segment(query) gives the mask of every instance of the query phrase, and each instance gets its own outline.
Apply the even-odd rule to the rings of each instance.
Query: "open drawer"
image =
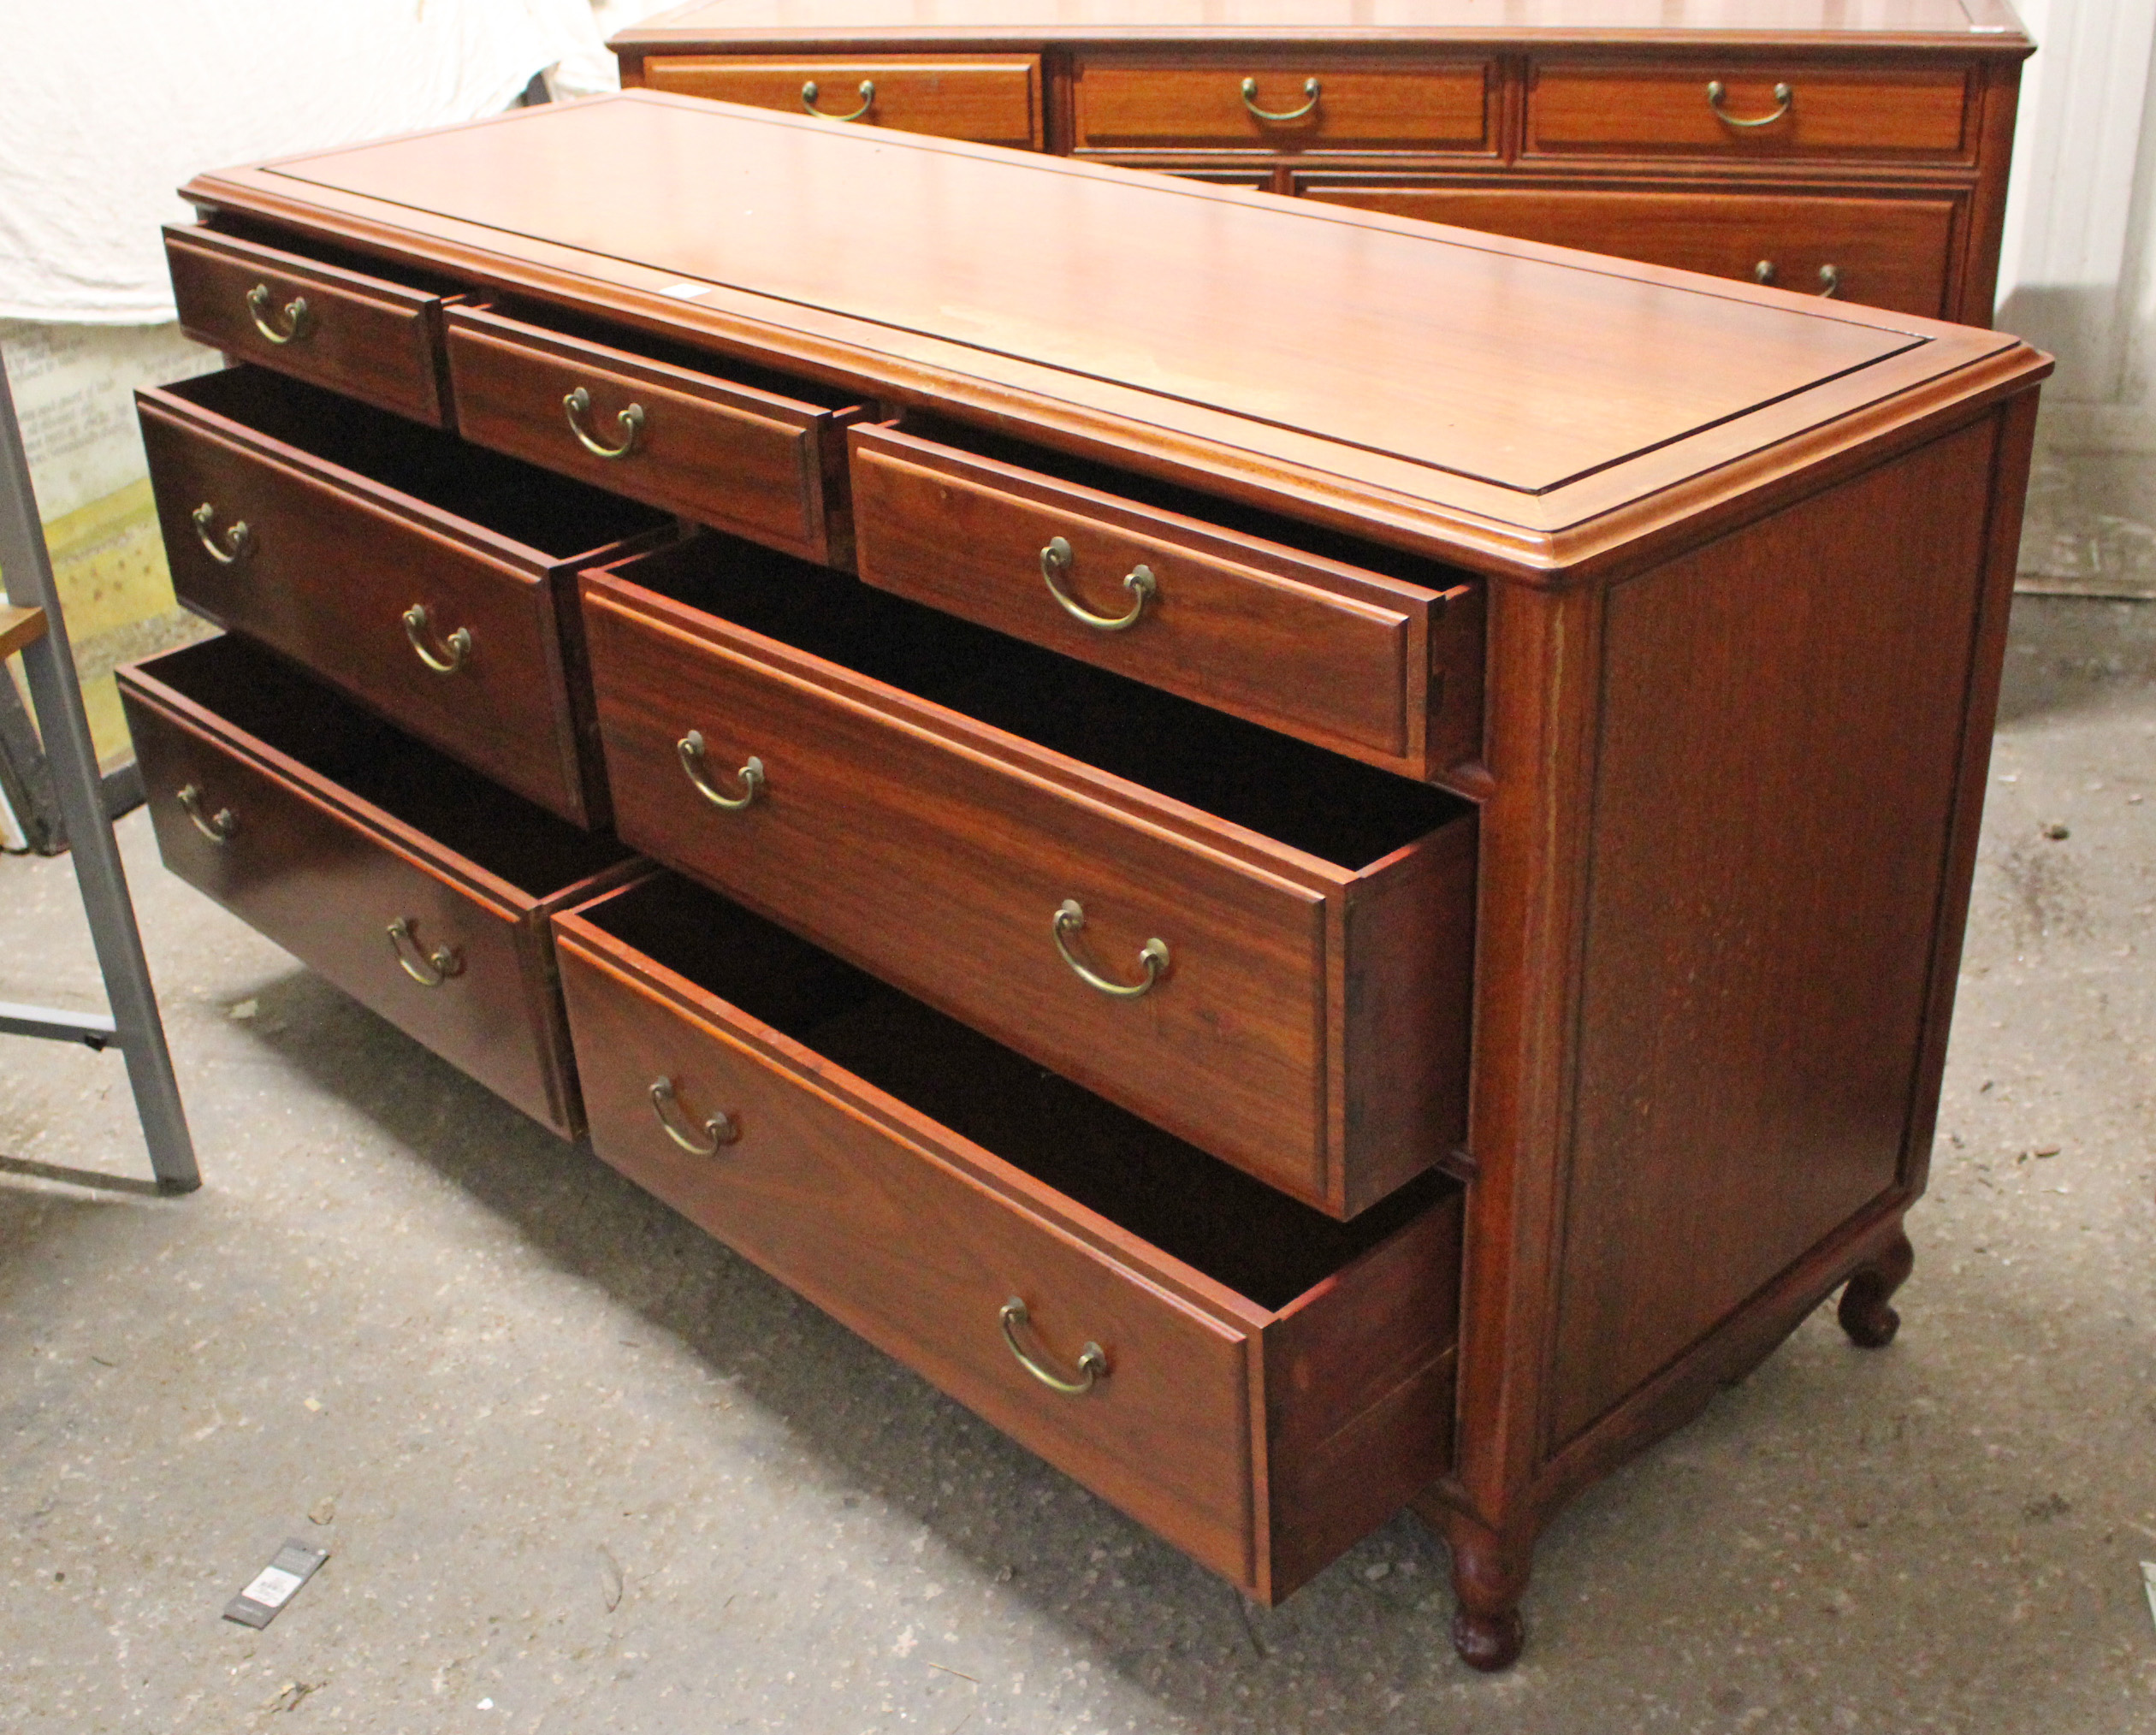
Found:
[[[1476,840],[1473,810],[1457,798],[732,539],[708,536],[582,578],[595,706],[624,838],[1251,1174],[1338,1217],[1350,1217],[1448,1156],[1463,1132]]]
[[[868,583],[1358,759],[1418,779],[1438,779],[1483,755],[1484,585],[1461,571],[1194,491],[927,416],[914,415],[900,427],[856,427],[850,433],[858,573]]]
[[[1450,1466],[1461,1197],[1454,1181],[1430,1175],[1349,1225],[1324,1218],[700,887],[662,873],[555,917],[560,958],[595,1148],[610,1163],[867,1338],[1256,1597],[1276,1601],[1324,1566]]]
[[[447,353],[459,425],[466,438],[704,524],[726,529],[810,560],[851,566],[850,526],[846,507],[844,427],[868,412],[850,394],[651,337],[614,332],[556,311],[459,307],[447,318]]]
[[[447,424],[441,343],[441,308],[450,292],[424,276],[379,262],[312,256],[205,228],[173,225],[163,229],[168,264],[182,329],[190,336],[237,359],[253,360],[435,427]]]
[[[342,989],[535,1118],[571,1137],[583,1122],[554,970],[549,915],[638,871],[619,844],[577,830],[373,718],[246,641],[223,637],[121,668],[118,680],[164,863]]]
[[[572,577],[580,566],[673,534],[673,521],[656,512],[250,365],[137,394],[142,431],[175,593],[190,609],[287,654],[407,730],[574,823],[590,827],[608,819],[603,773],[592,732]]]

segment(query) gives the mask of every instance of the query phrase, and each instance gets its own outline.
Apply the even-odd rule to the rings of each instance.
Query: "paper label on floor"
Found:
[[[266,1567],[240,1595],[271,1608],[280,1608],[305,1581],[301,1576],[271,1565]]]

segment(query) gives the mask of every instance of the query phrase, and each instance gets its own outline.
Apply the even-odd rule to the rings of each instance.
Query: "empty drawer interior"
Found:
[[[453,436],[260,367],[244,365],[162,388],[165,393],[558,560],[580,554],[670,523],[665,513],[466,442]]]
[[[1344,868],[1360,870],[1471,810],[1468,803],[1434,788],[1404,779],[1095,667],[904,601],[798,560],[713,532],[620,570],[647,589],[1143,786]]]
[[[1295,550],[1436,591],[1445,591],[1471,580],[1466,571],[1180,485],[974,428],[928,413],[908,413],[897,426],[907,435],[979,457]]]
[[[144,666],[144,672],[267,746],[328,779],[535,898],[546,897],[630,856],[631,852],[610,836],[586,833],[385,724],[264,650],[238,638],[224,636],[167,654]]]
[[[1457,1182],[1428,1173],[1349,1222],[1339,1222],[1288,1198],[721,897],[664,873],[578,912],[581,917],[650,960],[805,1045],[862,1080],[1260,1306],[1279,1310],[1457,1188]]]

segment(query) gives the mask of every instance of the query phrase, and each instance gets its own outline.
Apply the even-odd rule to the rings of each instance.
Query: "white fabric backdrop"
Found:
[[[190,216],[173,190],[194,172],[477,117],[507,107],[535,74],[554,68],[553,86],[563,95],[611,86],[614,79],[589,0],[0,0],[0,319],[141,324],[174,317],[157,225]]]

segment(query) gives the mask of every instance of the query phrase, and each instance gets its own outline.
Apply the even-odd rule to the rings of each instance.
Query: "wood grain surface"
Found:
[[[1612,593],[1605,630],[1609,682],[1599,750],[1593,878],[1587,908],[1577,1132],[1569,1168],[1549,1442],[1554,1449],[1896,1182],[1908,1139],[1942,868],[1962,743],[1995,429],[1988,421]],[[1684,1247],[1650,1285],[1635,1276],[1654,1245]],[[1632,986],[1646,968],[1667,985],[1645,1014]],[[1656,678],[1681,642],[1685,679]],[[1872,527],[1857,543],[1842,527]]]
[[[649,264],[682,279],[753,287],[757,294],[1081,376],[1103,375],[1239,417],[1283,422],[1330,440],[1534,494],[1925,342],[1925,338],[1725,291],[1639,283],[1594,262],[1502,258],[1428,229],[1330,226],[1297,209],[1180,183],[1086,175],[1081,167],[941,141],[906,139],[686,99],[627,95],[558,108],[543,121],[438,132],[284,165],[281,175]],[[520,456],[557,424],[571,370],[532,357],[520,398],[505,368],[498,410],[459,381],[459,414],[468,433],[518,441]],[[620,176],[620,160],[684,163],[726,159],[725,177]],[[948,254],[978,224],[999,235],[954,278]],[[790,189],[817,181],[846,185],[844,201],[802,201]],[[577,456],[562,467],[598,478],[600,461]],[[634,461],[605,472],[610,486],[628,487]]]

